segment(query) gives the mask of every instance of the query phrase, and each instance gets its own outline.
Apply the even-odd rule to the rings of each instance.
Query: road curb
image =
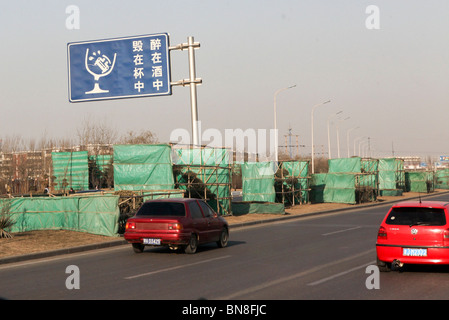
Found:
[[[335,213],[342,211],[350,211],[365,208],[377,206],[387,205],[408,200],[420,199],[447,194],[449,190],[436,193],[437,194],[427,194],[419,196],[382,202],[369,203],[352,207],[326,210],[295,215],[282,215],[281,217],[238,223],[229,224],[230,229],[236,229],[240,228],[290,220],[325,214]],[[105,242],[74,247],[60,249],[23,255],[0,258],[0,265],[31,260],[51,257],[60,255],[76,253],[98,249],[113,247],[128,244],[128,242],[122,238],[116,240]]]
[[[116,240],[105,242],[92,244],[74,247],[60,249],[29,254],[23,255],[14,256],[2,258],[0,260],[0,265],[5,264],[25,261],[38,259],[51,257],[60,255],[76,253],[92,250],[112,247],[127,244],[127,241],[123,239],[118,239],[120,240]]]
[[[449,193],[449,190],[431,194],[427,194],[418,196],[392,200],[381,202],[368,203],[360,205],[355,205],[352,207],[333,209],[319,211],[293,215],[286,214],[276,218],[259,220],[240,223],[235,223],[229,226],[232,229],[239,228],[256,225],[268,223],[279,222],[285,220],[290,220],[303,218],[317,215],[328,214],[344,211],[349,211],[378,206],[382,206],[391,205],[391,204],[410,200],[415,200],[421,198],[421,199],[436,196],[447,194]]]

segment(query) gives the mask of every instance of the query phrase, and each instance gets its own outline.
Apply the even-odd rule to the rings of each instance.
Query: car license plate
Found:
[[[427,249],[423,248],[403,248],[403,256],[427,256]]]
[[[144,238],[143,240],[143,244],[150,245],[161,245],[161,239],[149,238]]]

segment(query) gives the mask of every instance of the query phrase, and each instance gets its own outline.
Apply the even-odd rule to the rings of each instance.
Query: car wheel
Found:
[[[377,265],[379,269],[380,272],[387,272],[391,271],[391,263],[388,263],[384,261],[379,260],[379,258],[377,258]]]
[[[144,245],[140,243],[132,243],[132,246],[135,253],[142,253],[144,249],[145,245]]]
[[[221,232],[219,240],[217,242],[218,247],[223,248],[227,246],[229,235],[229,233],[227,228],[223,228],[223,230]]]
[[[189,244],[185,247],[184,251],[189,254],[193,254],[196,252],[198,245],[198,240],[195,234],[192,234],[190,240],[189,239]]]

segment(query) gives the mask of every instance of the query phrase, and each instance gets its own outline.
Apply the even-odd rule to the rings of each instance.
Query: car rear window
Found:
[[[183,203],[169,202],[148,202],[143,204],[136,214],[138,216],[172,216],[181,217],[185,216],[185,207]]]
[[[446,221],[444,209],[433,208],[413,207],[401,207],[397,208],[393,208],[386,220],[386,223],[390,225],[411,225],[442,226],[446,224]]]

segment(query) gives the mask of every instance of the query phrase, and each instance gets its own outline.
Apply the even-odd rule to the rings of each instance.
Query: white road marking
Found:
[[[321,235],[326,236],[335,234],[349,231],[359,229],[361,228],[361,226],[357,226],[357,227],[350,228],[336,231],[323,234]]]
[[[219,257],[201,261],[193,263],[181,265],[169,268],[162,269],[153,271],[152,272],[144,273],[126,277],[123,279],[133,279],[145,276],[148,276],[156,274],[175,270],[183,268],[201,264],[210,262],[227,258],[232,257],[229,255],[221,257]]]
[[[272,281],[265,282],[255,286],[247,288],[243,290],[234,292],[234,293],[227,296],[218,298],[220,300],[231,300],[237,297],[242,296],[246,296],[249,294],[274,286],[300,278],[330,267],[342,263],[352,260],[367,254],[372,254],[376,249],[371,249],[352,256],[341,259],[340,260],[317,266],[308,270],[277,279]]]
[[[364,268],[369,265],[372,265],[376,263],[376,261],[371,261],[371,262],[364,264],[360,266],[355,267],[345,271],[322,279],[308,284],[310,286],[314,286],[328,281],[347,274],[357,270],[360,269]]]

